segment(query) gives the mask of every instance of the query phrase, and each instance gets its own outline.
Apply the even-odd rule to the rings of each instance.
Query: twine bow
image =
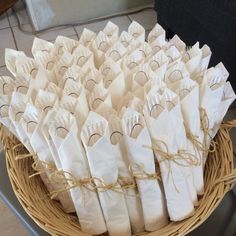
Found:
[[[184,150],[179,150],[177,153],[173,154],[169,152],[167,144],[164,141],[158,140],[156,144],[157,145],[157,143],[161,143],[162,145],[162,149],[158,147],[159,146],[153,147],[146,146],[144,147],[150,148],[160,157],[159,162],[160,163],[164,161],[167,161],[168,165],[169,173],[170,174],[176,191],[179,192],[179,191],[175,183],[174,177],[173,176],[173,172],[171,166],[171,162],[175,163],[177,165],[184,167],[189,167],[197,165],[199,165],[199,161],[197,157],[192,154],[187,152]]]
[[[64,171],[57,171],[52,174],[51,179],[53,181],[56,183],[59,183],[64,185],[64,187],[58,190],[56,190],[50,193],[52,199],[56,197],[57,195],[61,193],[77,187],[81,188],[81,190],[83,193],[85,199],[85,193],[83,188],[93,192],[99,191],[97,192],[105,192],[109,190],[111,190],[118,193],[122,193],[123,195],[123,190],[118,182],[112,183],[105,183],[105,181],[101,178],[95,177],[91,177],[79,179],[74,177],[71,173]]]
[[[45,162],[46,161],[41,161],[35,154],[33,165],[32,163],[32,168],[37,172],[33,174],[28,177],[31,178],[35,176],[39,175],[48,171],[56,171],[56,166],[54,164]]]

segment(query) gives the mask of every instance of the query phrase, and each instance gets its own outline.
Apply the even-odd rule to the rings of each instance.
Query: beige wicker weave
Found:
[[[12,147],[19,142],[13,136],[9,135],[7,131],[2,127],[0,129],[0,136],[3,143],[7,161],[7,168],[13,189],[18,199],[25,210],[39,226],[52,235],[74,236],[87,235],[81,231],[78,219],[75,215],[71,215],[64,213],[57,201],[51,200],[45,187],[40,177],[31,178],[27,177],[34,172],[31,166],[32,162],[30,158],[16,161],[15,158],[16,154]],[[165,227],[157,231],[145,234],[150,235],[185,235],[197,227],[205,221],[219,204],[225,195],[233,186],[233,184],[236,180],[236,169],[234,169],[233,158],[233,152],[232,143],[229,134],[229,129],[236,126],[236,120],[222,124],[220,129],[215,139],[217,143],[217,147],[215,152],[209,155],[205,168],[205,194],[200,200],[200,205],[197,207],[196,212],[192,217],[177,223],[171,222]],[[20,153],[27,153],[22,144],[22,146]]]

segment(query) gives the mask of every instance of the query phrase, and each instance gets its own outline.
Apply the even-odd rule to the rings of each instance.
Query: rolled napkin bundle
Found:
[[[186,64],[186,67],[190,74],[191,75],[195,73],[197,73],[196,72],[200,66],[202,57],[202,51],[199,47],[199,42],[197,42],[193,47],[186,51],[187,52],[183,55],[183,59]]]
[[[170,83],[170,87],[178,94],[180,99],[181,109],[184,120],[184,124],[186,131],[188,145],[188,151],[198,159],[198,165],[192,166],[194,181],[194,185],[198,194],[201,195],[204,193],[204,182],[203,177],[202,160],[202,156],[205,149],[201,142],[200,121],[199,116],[200,118],[199,103],[199,85],[192,80],[186,77],[171,84]]]
[[[33,56],[35,57],[37,54],[38,53],[40,52],[45,54],[49,54],[55,49],[55,45],[52,43],[42,39],[35,37],[33,43],[31,51]]]
[[[134,91],[140,88],[140,87],[144,87],[145,84],[150,80],[155,80],[156,78],[156,74],[153,72],[148,64],[143,64],[143,65],[136,67],[133,72],[131,76],[132,84],[132,91]]]
[[[121,63],[122,58],[126,55],[127,51],[127,50],[123,44],[120,42],[118,41],[112,45],[106,52],[105,54],[105,58],[109,58],[113,60],[115,62],[119,64]]]
[[[96,113],[91,111],[89,114],[87,119],[82,127],[81,136],[82,141],[85,148],[91,173],[97,188],[100,201],[106,223],[108,231],[110,235],[130,235],[131,233],[129,217],[124,195],[123,191],[118,181],[118,169],[116,161],[110,141],[109,134],[109,129],[108,122],[102,117]]]
[[[93,54],[90,50],[85,47],[81,45],[77,45],[79,46],[74,50],[72,55],[74,60],[73,63],[81,68],[85,70],[95,67],[94,64],[94,59]]]
[[[121,126],[120,120],[116,115],[111,115],[108,120],[109,122],[110,140],[116,160],[118,169],[118,180],[124,192],[127,207],[132,231],[134,233],[139,233],[144,231],[144,227],[143,212],[140,199],[138,195],[138,190],[137,192],[135,180],[131,173],[129,168],[130,166],[128,156],[125,145],[125,141],[123,136],[123,132]]]
[[[117,41],[117,40],[119,36],[119,27],[117,25],[110,21],[108,21],[108,22],[104,28],[103,31],[107,37],[108,37],[111,42],[113,42]]]
[[[31,177],[37,174],[40,174],[40,176],[49,192],[52,192],[56,190],[56,186],[50,181],[50,177],[52,172],[55,171],[55,166],[53,161],[50,155],[51,154],[47,152],[47,145],[41,135],[40,128],[39,129],[40,125],[42,118],[43,120],[43,115],[41,111],[31,104],[29,102],[22,117],[21,122],[22,128],[26,135],[28,136],[29,142],[33,150],[32,154],[34,161],[33,166],[34,168],[37,172],[31,176]]]
[[[215,121],[213,129],[211,131],[210,135],[213,139],[214,138],[216,134],[219,129],[220,125],[223,120],[224,116],[225,116],[228,109],[233,102],[236,98],[236,95],[230,83],[228,82],[226,82],[224,86],[223,94],[221,100],[220,104],[219,109],[217,112]]]
[[[166,34],[164,29],[157,23],[154,27],[150,32],[148,36],[148,42],[150,45],[154,53],[158,52],[160,50],[165,46],[167,42],[166,41]]]
[[[102,77],[102,76],[98,69],[94,68],[92,68],[88,69],[85,73],[85,74],[81,80],[82,80],[82,83],[84,87],[88,93],[91,93],[93,90],[95,86],[99,84],[100,81],[101,83]]]
[[[59,109],[54,117],[54,121],[49,128],[49,132],[52,139],[58,151],[58,153],[62,167],[62,173],[59,172],[59,177],[58,181],[60,182],[60,177],[68,183],[68,189],[70,189],[71,196],[83,231],[87,233],[95,235],[103,233],[107,231],[105,223],[100,205],[96,191],[91,184],[91,177],[85,153],[79,138],[79,132],[76,121],[75,117],[65,110]],[[58,177],[57,172],[54,178]]]
[[[66,83],[69,80],[73,80],[71,81],[77,82],[81,84],[82,79],[85,75],[85,71],[80,68],[80,67],[76,65],[72,65],[71,67],[67,69],[62,77],[58,82],[58,86],[63,89],[64,88]]]
[[[9,118],[11,119],[12,125],[10,128],[10,131],[18,137],[18,138],[25,146],[30,153],[33,153],[33,150],[31,146],[29,138],[25,132],[24,131],[22,125],[22,117],[25,111],[27,104],[30,100],[29,97],[23,94],[17,92],[13,92],[11,99],[9,110]]]
[[[5,51],[5,62],[7,69],[11,72],[13,76],[16,76],[17,70],[16,65],[16,61],[21,60],[24,58],[26,58],[26,56],[24,52],[15,50],[13,49],[6,48]]]
[[[55,143],[56,139],[52,140],[52,138],[50,135],[49,130],[51,126],[55,121],[54,119],[57,113],[55,109],[50,109],[46,114],[40,126],[41,131],[40,133],[47,144],[46,148],[47,147],[49,148],[50,156],[55,164],[55,168],[54,172],[57,171],[61,171],[62,169],[62,164],[59,157],[58,151],[56,145],[58,143]],[[60,201],[65,212],[70,213],[75,212],[75,208],[69,191],[64,192],[63,190],[58,196],[58,198]],[[55,185],[55,191],[62,189],[64,190],[65,186],[63,182],[52,181]]]
[[[111,96],[108,92],[107,89],[104,88],[102,83],[101,83],[96,86],[95,87],[93,91],[90,95],[88,99],[89,106],[90,110],[95,111],[100,108],[98,107],[103,103],[107,104],[108,106],[112,108],[112,103]]]
[[[160,166],[161,175],[166,197],[167,205],[169,216],[172,221],[179,221],[186,218],[190,216],[194,213],[194,208],[193,203],[183,171],[183,166],[181,159],[177,155],[176,134],[173,133],[173,130],[177,127],[173,127],[170,115],[165,98],[155,93],[150,93],[148,97],[144,112],[145,119],[151,136],[155,155]]]
[[[225,83],[229,75],[228,71],[227,71],[222,63],[221,63],[209,69],[205,72],[204,76],[200,85],[200,112],[201,126],[202,138],[201,142],[202,142],[204,146],[206,151],[203,158],[203,166],[205,163],[212,138],[210,135],[215,123],[218,111],[218,107],[220,106],[223,94]],[[214,150],[214,146],[212,146],[212,150]]]
[[[145,40],[145,30],[142,25],[141,25],[137,22],[135,21],[131,21],[133,22],[129,25],[128,29],[128,33],[133,36],[135,40],[141,43],[143,43]]]
[[[105,58],[105,54],[106,52],[110,47],[111,46],[109,38],[103,31],[100,31],[96,37],[93,41],[91,45],[92,49],[94,53],[95,58],[95,63],[96,67],[98,67],[104,62]]]
[[[96,37],[96,33],[95,33],[92,31],[86,28],[84,28],[81,35],[79,40],[79,44],[80,44],[88,48],[90,48],[90,46],[92,42],[95,38]]]
[[[144,119],[141,114],[129,108],[125,112],[122,117],[122,123],[123,133],[126,143],[129,161],[131,170],[136,180],[142,204],[144,220],[145,228],[148,231],[154,231],[164,226],[168,223],[168,216],[166,211],[164,194],[162,192],[160,185],[158,181],[159,173],[156,173],[153,152],[145,146],[152,147],[151,140]]]
[[[163,50],[160,50],[152,56],[147,58],[147,62],[152,70],[156,75],[156,79],[157,78],[161,80],[164,80],[165,75],[167,68],[169,60],[169,59],[166,55]]]
[[[102,79],[104,88],[108,90],[106,91],[111,94],[112,102],[112,106],[116,109],[120,101],[120,98],[124,96],[126,91],[125,86],[125,77],[123,72],[118,64],[114,63],[111,59],[107,59],[100,67],[99,70],[101,73],[103,77]]]
[[[174,35],[169,41],[167,45],[168,45],[168,48],[172,46],[175,46],[181,54],[184,54],[186,51],[186,44],[177,36],[179,35]],[[166,48],[166,45],[165,46]]]
[[[73,53],[78,46],[79,44],[77,40],[74,40],[70,38],[63,36],[57,36],[56,40],[55,41],[55,46],[59,55],[61,55],[65,52],[67,52],[71,54],[73,54]]]

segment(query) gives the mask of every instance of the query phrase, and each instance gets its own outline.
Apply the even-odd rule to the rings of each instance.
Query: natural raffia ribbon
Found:
[[[215,152],[217,144],[212,138],[210,134],[210,128],[209,124],[210,124],[208,116],[206,110],[203,108],[199,108],[200,114],[200,118],[201,128],[204,134],[204,148],[205,156],[207,156],[208,152]],[[208,142],[207,144],[208,138],[209,137],[210,139],[210,144],[208,149]]]
[[[156,140],[156,147],[150,147],[145,145],[144,147],[149,148],[150,148],[157,154],[158,154],[161,159],[160,158],[159,163],[163,162],[164,161],[168,161],[169,171],[170,174],[175,188],[178,193],[179,191],[175,183],[171,166],[171,162],[175,163],[177,165],[184,167],[189,167],[199,165],[199,159],[194,155],[185,151],[186,150],[178,150],[178,152],[174,154],[173,154],[168,151],[168,147],[166,143],[165,142],[160,140]],[[162,148],[160,148],[158,147],[158,143],[161,144]]]

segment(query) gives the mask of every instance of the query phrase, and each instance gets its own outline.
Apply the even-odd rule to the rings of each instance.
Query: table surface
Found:
[[[188,235],[192,236],[210,235],[219,236],[231,236],[236,235],[236,187],[227,194],[217,209],[213,213],[205,223]],[[48,236],[49,234],[42,230],[26,213],[21,206],[13,192],[7,172],[6,167],[6,163],[5,158],[3,152],[0,155],[0,196],[4,202],[15,214],[25,226],[33,236]],[[227,113],[228,120],[236,117],[236,108]],[[232,139],[236,151],[236,129],[232,133]]]

